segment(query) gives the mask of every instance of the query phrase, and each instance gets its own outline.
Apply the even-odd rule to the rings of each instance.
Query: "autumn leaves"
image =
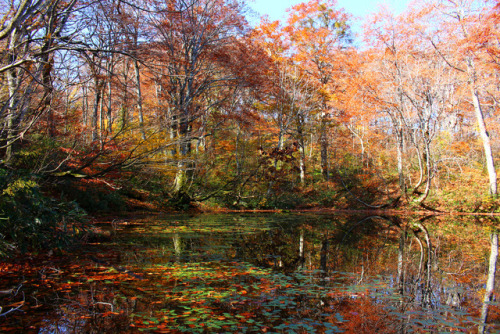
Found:
[[[363,43],[353,43],[352,17],[333,0],[312,0],[292,7],[285,22],[271,22],[264,18],[256,28],[246,23],[244,3],[220,0],[143,1],[139,6],[118,0],[104,0],[89,4],[81,0],[63,4],[47,0],[31,7],[26,3],[7,9],[0,41],[6,50],[2,55],[2,154],[4,163],[17,168],[31,168],[46,178],[77,176],[78,181],[92,179],[106,188],[137,187],[169,200],[177,207],[187,207],[194,201],[210,199],[217,206],[274,207],[290,191],[298,197],[292,202],[312,206],[319,202],[304,195],[312,190],[332,187],[342,192],[340,173],[358,188],[382,203],[401,195],[408,203],[423,203],[443,191],[454,192],[451,177],[474,179],[473,193],[496,192],[495,143],[490,139],[496,132],[498,52],[496,3],[464,0],[458,2],[430,1],[418,4],[397,16],[383,9],[366,20]],[[278,155],[267,161],[260,159],[259,148],[266,152],[284,152],[293,146],[295,150],[284,160]],[[21,157],[26,151],[37,152],[35,167],[26,167]],[[49,137],[51,143],[36,151],[43,136]],[[483,177],[482,165],[490,177]],[[134,184],[128,183],[134,174]]]

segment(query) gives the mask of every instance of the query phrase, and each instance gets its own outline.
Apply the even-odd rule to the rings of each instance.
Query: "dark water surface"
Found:
[[[120,221],[97,226],[103,236],[90,241],[87,247],[60,260],[31,258],[25,263],[0,263],[0,290],[15,289],[0,295],[3,316],[0,316],[0,332],[11,333],[354,333],[430,333],[455,332],[478,333],[482,323],[481,317],[490,253],[490,234],[498,223],[491,218],[457,217],[399,217],[295,214],[226,214],[222,215],[172,216]],[[500,333],[498,277],[494,301],[488,304],[487,332]]]

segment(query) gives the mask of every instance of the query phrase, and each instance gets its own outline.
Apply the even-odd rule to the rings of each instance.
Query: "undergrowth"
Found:
[[[73,224],[84,219],[85,213],[76,203],[56,200],[47,196],[42,192],[36,176],[26,172],[9,170],[5,168],[0,168],[0,256],[5,257],[17,252],[36,251],[43,249],[54,249],[66,247],[76,235],[80,233],[80,229],[76,229]]]

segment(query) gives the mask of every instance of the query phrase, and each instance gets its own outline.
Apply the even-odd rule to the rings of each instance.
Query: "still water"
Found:
[[[0,294],[0,306],[10,313],[0,317],[0,332],[13,333],[339,333],[457,333],[500,332],[500,303],[497,283],[492,302],[483,303],[488,276],[492,234],[499,223],[492,217],[407,217],[311,214],[225,214],[188,216],[184,215],[122,220],[94,226],[101,235],[89,239],[86,247],[65,256],[63,260],[29,259],[30,267],[20,263],[0,266],[0,290],[15,289],[8,294]],[[488,316],[484,325],[484,311],[487,307]]]

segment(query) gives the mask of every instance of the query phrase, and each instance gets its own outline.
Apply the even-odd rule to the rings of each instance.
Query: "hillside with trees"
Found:
[[[420,0],[400,16],[383,9],[367,18],[362,37],[352,33],[353,18],[333,0],[312,0],[290,8],[287,20],[274,22],[264,18],[253,28],[246,19],[247,3],[239,0],[0,0],[0,253],[8,253],[14,247],[58,246],[67,242],[67,233],[78,233],[77,225],[89,214],[120,213],[138,211],[252,209],[382,209],[487,212],[498,212],[496,161],[499,151],[500,2],[496,1],[464,0]]]

